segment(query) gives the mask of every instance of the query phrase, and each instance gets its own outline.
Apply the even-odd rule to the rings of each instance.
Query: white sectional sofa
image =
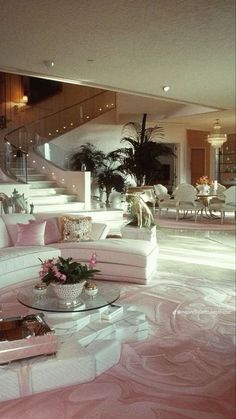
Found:
[[[106,239],[108,228],[104,223],[92,223],[92,234],[93,240],[89,241],[71,242],[65,242],[61,241],[61,233],[57,221],[59,214],[48,214],[5,214],[0,217],[0,288],[37,277],[40,269],[40,259],[44,260],[62,255],[64,257],[73,257],[76,261],[87,263],[94,251],[97,256],[97,263],[96,267],[101,271],[97,278],[103,280],[132,282],[142,284],[146,284],[151,278],[157,267],[158,249],[157,243],[142,240],[124,239],[120,238],[110,239]],[[17,223],[28,224],[30,219],[39,221],[46,220],[46,230],[50,220],[52,232],[52,242],[39,246],[24,245],[18,246],[15,245],[17,238]]]

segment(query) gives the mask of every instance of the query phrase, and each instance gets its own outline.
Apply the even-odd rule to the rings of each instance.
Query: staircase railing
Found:
[[[16,182],[23,183],[28,183],[28,153],[20,147],[16,147],[16,146],[6,141],[5,146],[5,155],[4,164],[5,172],[13,178]]]
[[[46,160],[53,164],[56,167],[60,168],[64,170],[71,170],[70,167],[70,155],[63,149],[57,145],[52,142],[46,142],[48,143],[43,143],[38,145],[36,150],[36,154],[38,154]]]
[[[116,92],[104,91],[80,102],[37,120],[21,126],[6,134],[4,139],[5,147],[5,155],[4,168],[7,174],[13,177],[17,177],[19,181],[27,183],[27,158],[29,150],[34,150],[47,159],[43,145],[50,142],[54,139],[69,132],[74,129],[111,110],[116,108]],[[17,150],[21,150],[24,156],[24,163],[25,171],[22,170],[22,177],[18,178],[11,169],[14,161]],[[50,162],[58,167],[68,170],[69,166],[64,163],[61,167],[56,160],[54,164],[53,147],[50,147]]]

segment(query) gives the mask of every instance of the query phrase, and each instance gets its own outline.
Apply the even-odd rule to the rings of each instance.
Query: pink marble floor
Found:
[[[198,217],[196,224],[194,221],[194,216],[189,215],[185,218],[181,218],[176,222],[175,215],[176,217],[174,210],[172,213],[171,210],[168,214],[164,214],[160,217],[158,213],[156,213],[154,218],[156,223],[160,228],[179,229],[203,230],[220,231],[236,231],[236,219],[233,213],[228,213],[224,219],[224,223],[222,225],[218,213],[216,218],[208,216]]]
[[[16,400],[0,403],[0,419],[40,419],[45,418],[54,419],[91,419],[95,418],[108,419],[152,419],[156,418],[167,419],[230,419],[235,417],[233,409],[235,393],[234,382],[235,376],[234,361],[235,349],[234,344],[235,324],[233,283],[225,277],[221,282],[170,273],[159,272],[151,284],[147,286],[120,284],[121,294],[120,302],[136,304],[145,311],[150,323],[150,338],[146,341],[124,344],[120,363],[90,383],[69,387]]]
[[[158,272],[150,285],[146,286],[131,284],[117,284],[121,290],[120,303],[134,303],[146,313],[150,326],[150,335],[148,340],[124,344],[120,361],[117,365],[90,383],[60,389],[19,399],[0,403],[0,419],[155,419],[235,419],[235,254],[235,237],[234,232],[170,230],[162,228],[157,235],[160,247]],[[17,290],[13,288],[7,293],[0,291],[0,301],[14,301]],[[0,392],[4,383],[0,383]]]

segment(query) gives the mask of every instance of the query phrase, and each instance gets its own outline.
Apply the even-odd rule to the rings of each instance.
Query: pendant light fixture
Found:
[[[218,149],[227,141],[227,134],[223,134],[219,131],[221,131],[221,126],[219,122],[219,119],[216,119],[216,121],[214,125],[213,124],[213,129],[212,133],[207,136],[207,140],[211,145],[213,148]]]

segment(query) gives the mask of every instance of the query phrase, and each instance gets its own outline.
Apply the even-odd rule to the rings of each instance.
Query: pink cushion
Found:
[[[54,217],[44,220],[45,219],[37,220],[29,220],[30,223],[40,223],[44,222],[46,223],[44,239],[45,244],[57,243],[58,242],[61,240],[61,235],[60,230],[58,224],[58,218]]]
[[[44,236],[46,224],[45,220],[44,222],[38,223],[33,223],[25,224],[17,223],[17,238],[15,243],[14,246],[36,246],[43,245],[45,244],[44,240]]]

